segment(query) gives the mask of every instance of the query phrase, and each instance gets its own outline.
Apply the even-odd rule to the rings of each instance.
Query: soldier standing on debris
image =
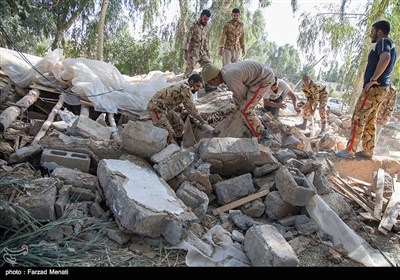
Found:
[[[207,125],[209,128],[208,122],[202,118],[193,102],[192,94],[196,93],[203,85],[202,77],[198,74],[192,74],[189,78],[187,82],[175,84],[163,89],[159,90],[148,103],[147,109],[154,125],[158,127],[166,129],[168,133],[167,143],[170,143],[173,138],[180,140],[183,135],[183,122],[173,109],[182,104],[190,115],[200,121],[203,125]]]
[[[352,119],[352,129],[350,139],[348,140],[346,149],[336,153],[337,156],[345,158],[353,158],[356,156],[363,158],[372,159],[375,143],[375,125],[377,118],[377,112],[381,103],[384,99],[388,98],[390,82],[390,76],[396,61],[396,49],[392,40],[387,37],[390,31],[390,23],[386,21],[378,21],[372,25],[370,34],[371,42],[374,44],[369,52],[367,65],[364,74],[364,84],[362,92],[357,102]],[[362,139],[362,151],[356,153],[358,145]]]
[[[317,105],[319,105],[319,111],[321,122],[321,128],[320,135],[324,133],[326,126],[327,120],[326,109],[328,98],[328,93],[326,89],[326,86],[321,83],[312,81],[308,75],[304,74],[303,73],[302,78],[303,83],[302,90],[307,100],[303,108],[303,123],[299,125],[296,125],[296,127],[302,129],[306,129],[307,121],[307,117],[313,117],[316,109]]]
[[[275,83],[271,87],[269,91],[269,97],[264,97],[264,108],[267,112],[271,112],[272,116],[278,117],[280,109],[286,109],[287,106],[283,102],[287,95],[291,98],[294,108],[297,113],[300,113],[300,109],[297,106],[297,101],[296,97],[288,84],[284,80],[275,78]]]
[[[209,20],[211,16],[211,12],[206,9],[201,12],[200,18],[197,21],[193,23],[189,29],[189,31],[186,35],[183,43],[184,59],[186,63],[185,77],[189,77],[198,62],[202,66],[208,63],[211,63],[208,47],[208,29],[207,25]]]
[[[245,55],[244,34],[243,23],[239,21],[240,13],[240,9],[236,8],[232,10],[231,17],[231,21],[227,22],[224,26],[221,35],[220,40],[220,44],[219,53],[223,58],[223,64],[224,66],[230,63],[238,62],[240,54],[240,49],[242,49],[242,54],[243,58]]]
[[[270,137],[267,129],[265,129],[254,111],[255,107],[268,92],[271,86],[275,81],[275,77],[273,71],[267,66],[255,61],[240,61],[240,62],[228,64],[221,69],[215,65],[211,64],[205,65],[202,71],[202,76],[204,81],[212,86],[217,86],[223,83],[227,85],[228,89],[233,92],[233,97],[235,105],[240,110],[243,119],[246,125],[250,130],[254,137],[258,139],[260,143],[266,146],[269,146]]]

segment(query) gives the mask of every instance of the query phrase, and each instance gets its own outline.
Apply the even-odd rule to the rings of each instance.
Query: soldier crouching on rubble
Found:
[[[303,123],[299,125],[296,125],[296,127],[302,129],[306,129],[307,121],[307,117],[313,117],[316,109],[317,105],[319,105],[319,112],[321,120],[321,128],[320,135],[322,135],[326,128],[327,118],[326,109],[328,98],[328,93],[326,89],[326,86],[320,83],[312,81],[308,75],[304,74],[302,76],[303,83],[302,90],[307,100],[307,101],[303,108]]]
[[[212,86],[218,86],[223,83],[225,83],[229,90],[233,92],[233,97],[236,107],[240,110],[242,118],[254,137],[258,139],[260,143],[269,147],[270,137],[268,130],[264,128],[254,110],[256,106],[264,96],[268,93],[270,88],[275,81],[275,76],[272,70],[267,66],[255,61],[241,61],[236,63],[228,64],[221,69],[215,65],[211,64],[208,64],[203,67],[202,73],[203,81]]]
[[[167,143],[170,143],[173,138],[178,142],[182,139],[183,133],[183,122],[179,115],[173,110],[182,104],[186,110],[191,116],[200,121],[203,126],[205,125],[209,128],[208,122],[203,119],[199,113],[193,101],[192,94],[196,93],[202,87],[203,83],[201,76],[198,74],[192,74],[189,78],[187,84],[186,82],[175,84],[163,89],[159,90],[148,103],[147,109],[154,125],[158,127],[166,129],[168,132]]]

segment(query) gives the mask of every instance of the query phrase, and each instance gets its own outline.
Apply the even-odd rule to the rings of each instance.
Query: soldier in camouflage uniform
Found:
[[[321,128],[320,135],[325,131],[327,121],[326,108],[327,103],[328,99],[328,93],[326,89],[326,86],[320,83],[312,81],[308,75],[303,75],[302,78],[303,82],[302,91],[306,97],[307,101],[303,108],[303,123],[295,126],[301,129],[306,129],[307,122],[307,118],[313,117],[315,111],[318,104],[319,104],[319,112],[321,120]]]
[[[241,48],[242,50],[242,56],[246,55],[245,54],[244,36],[244,32],[243,23],[239,21],[240,10],[236,8],[232,10],[231,21],[227,22],[224,26],[221,34],[220,41],[220,46],[219,53],[223,58],[223,64],[224,66],[230,63],[238,62]]]
[[[201,76],[198,74],[194,74],[189,77],[188,83],[178,83],[158,91],[148,103],[147,109],[154,125],[158,127],[166,129],[168,133],[167,143],[170,143],[173,138],[178,139],[183,136],[183,122],[174,109],[183,104],[187,112],[193,117],[197,119],[202,123],[208,124],[201,116],[197,110],[192,97],[192,94],[196,92],[201,88],[203,84]]]
[[[193,23],[189,29],[189,31],[186,35],[183,43],[184,59],[186,62],[185,77],[189,77],[198,62],[202,67],[206,64],[211,62],[209,54],[208,45],[208,29],[207,24],[212,13],[208,10],[203,10],[200,16],[199,20]]]
[[[364,75],[364,83],[363,90],[357,102],[352,119],[352,130],[345,150],[338,151],[335,155],[344,158],[353,158],[355,157],[372,159],[375,146],[377,113],[382,102],[389,97],[390,77],[396,61],[396,49],[394,43],[388,36],[390,29],[390,23],[386,21],[378,21],[372,25],[370,37],[373,44],[368,56],[368,61]],[[360,141],[362,141],[362,151],[356,152]]]

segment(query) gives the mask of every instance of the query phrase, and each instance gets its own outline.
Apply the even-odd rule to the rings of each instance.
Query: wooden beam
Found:
[[[334,185],[338,186],[342,191],[361,207],[366,211],[373,215],[373,210],[369,203],[365,203],[365,201],[361,200],[355,195],[350,191],[348,190],[338,182],[334,181]]]
[[[374,207],[363,197],[353,189],[351,185],[350,185],[339,176],[337,174],[337,179],[344,185],[345,189],[346,189],[356,197],[370,208],[373,209]]]
[[[376,194],[373,192],[369,190],[366,190],[362,188],[354,186],[353,189],[363,194],[369,195],[370,196],[374,198],[376,197]],[[383,197],[383,201],[385,204],[389,201],[387,199]]]
[[[393,182],[394,184],[394,192],[393,192],[385,211],[383,215],[383,217],[379,225],[378,230],[383,228],[389,231],[391,230],[394,224],[395,223],[400,210],[400,183],[398,182]]]
[[[346,177],[356,183],[369,187],[373,186],[371,184],[371,183],[366,182],[349,176]]]
[[[220,207],[213,210],[212,211],[213,215],[217,215],[219,214],[238,207],[248,202],[252,201],[256,199],[267,195],[270,191],[268,190],[264,190],[257,193],[250,195],[246,197],[230,203]]]
[[[385,171],[383,169],[379,168],[377,173],[376,186],[376,195],[375,202],[374,215],[377,219],[381,219],[382,217],[383,198],[384,186]]]

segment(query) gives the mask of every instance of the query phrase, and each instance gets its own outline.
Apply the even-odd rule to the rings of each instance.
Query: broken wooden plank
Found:
[[[356,186],[354,186],[353,189],[363,194],[369,195],[370,196],[374,198],[376,197],[376,194],[373,192],[369,190],[364,189]],[[385,205],[388,201],[384,196],[383,198],[383,203],[385,203]]]
[[[363,218],[367,220],[370,220],[378,222],[380,221],[377,219],[372,215],[370,214],[372,213],[366,212],[360,212],[359,215],[363,217]]]
[[[45,91],[55,93],[61,94],[62,91],[61,90],[57,88],[48,87],[41,85],[37,84],[33,84],[29,86],[29,88]]]
[[[365,204],[371,209],[375,208],[363,197],[353,189],[351,185],[350,185],[345,181],[338,175],[336,173],[336,179],[340,181],[348,191],[354,195],[361,201]]]
[[[39,90],[33,89],[28,92],[29,93],[16,102],[14,106],[9,107],[0,114],[0,133],[4,133],[6,130],[11,124],[13,122],[17,119],[17,117],[27,110],[29,106],[36,102],[40,94]]]
[[[376,186],[376,195],[375,202],[374,215],[377,219],[381,219],[382,215],[383,200],[384,184],[385,172],[383,169],[379,168],[377,173]]]
[[[335,185],[338,187],[355,202],[366,211],[373,215],[373,209],[369,203],[360,199],[350,191],[339,183],[340,182],[334,181],[333,180],[334,185]]]
[[[395,223],[400,211],[400,183],[398,182],[393,182],[394,184],[394,190],[384,213],[381,221],[379,225],[378,230],[382,228],[386,229],[386,230],[390,231]]]
[[[254,200],[263,196],[265,196],[271,191],[267,190],[264,190],[257,193],[250,195],[246,197],[230,203],[220,207],[213,210],[212,211],[213,215],[217,215],[219,214],[238,207],[246,203]]]
[[[369,187],[373,186],[372,185],[372,184],[358,179],[348,176],[346,177],[356,183]]]

